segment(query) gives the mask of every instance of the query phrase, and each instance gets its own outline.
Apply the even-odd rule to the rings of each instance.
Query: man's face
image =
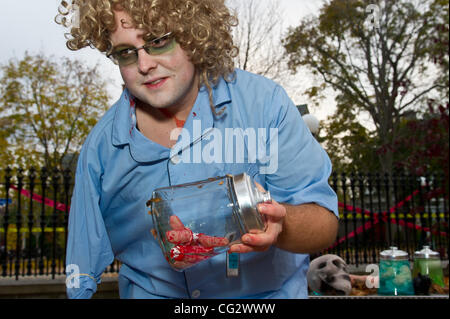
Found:
[[[198,92],[198,78],[194,66],[185,53],[177,43],[170,50],[158,55],[149,55],[142,49],[138,51],[138,61],[133,64],[119,67],[121,74],[126,86],[133,95],[142,102],[152,107],[159,108],[168,108],[175,112],[192,107],[195,102]],[[136,29],[130,27],[131,20],[128,14],[122,11],[115,11],[115,22],[117,27],[116,31],[111,34],[111,40],[114,48],[138,48],[146,43],[143,39],[144,31]],[[124,26],[122,21],[128,21]]]

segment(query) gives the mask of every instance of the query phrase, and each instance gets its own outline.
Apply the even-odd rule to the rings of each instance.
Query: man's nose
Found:
[[[139,72],[143,74],[146,74],[157,66],[157,62],[154,56],[149,55],[145,50],[141,49],[137,51],[138,55],[138,63],[137,61]]]

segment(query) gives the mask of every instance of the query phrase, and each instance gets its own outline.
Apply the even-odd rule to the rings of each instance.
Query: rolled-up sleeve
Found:
[[[71,269],[72,273],[67,273],[66,285],[68,298],[91,298],[96,291],[102,274],[106,267],[112,263],[114,258],[110,242],[100,208],[99,203],[100,199],[101,179],[101,168],[97,151],[92,151],[93,155],[90,156],[89,147],[84,147],[79,157],[75,179],[75,184],[70,209],[68,229],[68,236],[66,258],[66,270]]]
[[[266,111],[270,120],[269,127],[277,129],[277,135],[272,134],[270,143],[276,143],[278,152],[277,157],[277,170],[271,174],[265,175],[265,181],[270,192],[278,201],[295,205],[309,203],[315,203],[329,210],[338,216],[337,201],[337,196],[329,184],[328,180],[332,170],[331,162],[326,152],[312,135],[294,104],[282,88],[278,87],[274,93],[271,106]]]

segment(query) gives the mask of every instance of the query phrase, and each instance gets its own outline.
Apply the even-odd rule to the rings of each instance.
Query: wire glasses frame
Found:
[[[138,50],[144,49],[147,54],[152,55],[158,55],[166,52],[167,47],[173,43],[174,39],[172,41],[165,43],[164,41],[168,40],[172,34],[172,32],[169,32],[159,37],[151,40],[147,42],[142,46],[137,48],[127,48],[109,53],[107,56],[109,58],[116,64],[122,66],[126,66],[134,63],[138,61]],[[160,46],[159,46],[161,42],[164,43]]]

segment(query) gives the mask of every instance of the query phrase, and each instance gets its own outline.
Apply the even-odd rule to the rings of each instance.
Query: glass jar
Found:
[[[431,279],[432,283],[436,284],[442,287],[445,287],[444,280],[443,271],[442,267],[439,253],[431,250],[429,246],[423,246],[423,249],[414,253],[413,279],[420,275],[423,276],[427,276]]]
[[[151,207],[151,214],[155,228],[151,231],[159,243],[164,256],[174,270],[181,271],[226,251],[230,245],[240,243],[243,234],[251,232],[260,232],[265,230],[265,222],[263,216],[258,211],[256,207],[258,203],[271,201],[270,193],[260,191],[249,176],[244,173],[235,176],[229,175],[191,183],[156,189],[147,205]]]
[[[380,266],[379,273],[380,275],[378,293],[380,295],[391,295],[395,296],[404,295],[414,295],[414,289],[411,274],[410,264],[407,252],[400,250],[396,247],[389,247],[391,248],[380,253]]]

